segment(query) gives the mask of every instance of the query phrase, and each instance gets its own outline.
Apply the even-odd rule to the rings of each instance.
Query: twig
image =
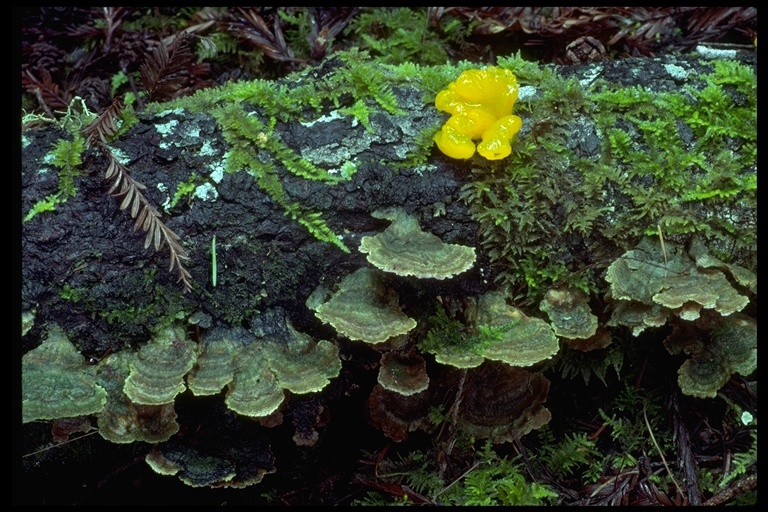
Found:
[[[433,495],[432,498],[433,501],[441,494],[445,492],[471,472],[484,461],[477,461],[473,466],[468,469],[449,484],[438,492]]]
[[[690,506],[700,506],[702,503],[702,494],[698,482],[696,471],[696,462],[690,447],[689,433],[682,420],[677,404],[676,393],[674,393],[671,398],[670,410],[675,431],[674,437],[678,451],[678,458],[682,463]]]
[[[667,267],[668,263],[668,259],[664,241],[662,231],[660,224],[657,224],[659,238],[664,259],[665,267]]]
[[[740,480],[735,484],[717,493],[703,503],[704,506],[715,506],[720,505],[729,501],[738,495],[757,488],[757,473],[753,473]]]
[[[98,429],[93,429],[93,430],[75,438],[69,439],[61,443],[54,444],[50,446],[22,455],[22,458],[28,457],[33,455],[47,451],[51,449],[56,448],[92,435],[98,432]]]
[[[646,411],[646,404],[644,404],[643,410],[644,420],[652,441],[660,455],[663,463],[666,470],[673,482],[679,493],[684,497],[686,497],[686,495],[682,490],[680,486],[677,482],[668,465],[661,449],[656,440],[649,422]]]

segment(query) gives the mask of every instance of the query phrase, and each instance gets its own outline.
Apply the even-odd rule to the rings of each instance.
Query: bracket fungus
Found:
[[[392,221],[389,227],[377,235],[362,237],[359,250],[367,255],[368,261],[381,270],[403,276],[411,275],[420,278],[444,279],[465,271],[473,265],[476,257],[474,248],[462,245],[445,243],[436,235],[422,231],[417,218],[396,207],[378,210],[372,213],[372,216]]]
[[[459,368],[473,368],[479,366],[486,360],[496,360],[514,366],[529,366],[551,357],[559,351],[558,340],[549,324],[541,319],[526,316],[517,308],[507,305],[504,293],[496,291],[490,291],[471,301],[472,305],[466,322],[475,328],[467,329],[460,322],[441,320],[442,325],[430,330],[425,341],[420,345],[422,349],[433,354],[437,362]]]
[[[130,372],[130,363],[138,357],[136,352],[126,350],[111,354],[98,365],[98,374],[99,382],[107,392],[108,398],[105,407],[98,415],[99,434],[105,439],[114,443],[131,443],[137,441],[156,443],[166,441],[180,430],[173,402],[159,405],[141,405],[133,403],[123,391],[125,381]]]
[[[674,314],[685,320],[693,321],[699,318],[702,309],[711,309],[725,316],[741,310],[748,304],[749,299],[734,288],[723,271],[727,272],[739,282],[752,283],[749,271],[740,267],[731,267],[711,257],[703,244],[695,240],[691,244],[692,249],[687,252],[672,242],[667,243],[665,253],[655,243],[653,238],[649,237],[642,240],[636,249],[629,251],[608,266],[605,279],[610,283],[612,297],[619,302],[608,325],[624,325],[633,328],[633,334],[637,335],[647,327],[663,325],[670,314]],[[665,260],[666,253],[670,256]]]
[[[183,378],[193,366],[197,356],[196,343],[187,338],[182,327],[167,327],[154,336],[149,342],[141,347],[136,358],[130,361],[130,372],[125,381],[124,391],[133,403],[147,405],[159,405],[173,402],[176,396],[186,389]]]
[[[369,424],[380,430],[389,438],[396,442],[405,441],[408,437],[408,433],[418,429],[429,431],[435,426],[429,420],[427,416],[430,406],[439,400],[437,388],[430,387],[424,391],[410,395],[405,395],[385,389],[381,384],[376,384],[366,402],[366,407],[365,411]]]
[[[540,309],[548,314],[554,331],[556,335],[570,339],[579,338],[589,338],[595,335],[598,324],[597,317],[592,313],[588,303],[588,296],[579,290],[567,289],[549,289],[540,305]]]
[[[458,416],[458,424],[463,431],[479,438],[489,438],[494,443],[510,442],[515,439],[547,424],[551,418],[551,413],[543,404],[547,399],[550,383],[543,375],[519,368],[493,362],[486,362],[480,367],[468,370]]]
[[[676,330],[665,340],[664,345],[671,354],[676,354],[682,351],[692,356],[682,364],[678,372],[678,383],[683,393],[687,395],[702,398],[714,398],[721,387],[727,383],[733,373],[747,376],[757,369],[757,324],[751,317],[738,313],[729,316],[711,318],[712,325],[707,327],[709,331],[708,336],[695,325],[676,326]]]
[[[206,443],[191,443],[175,439],[155,447],[144,457],[147,464],[157,473],[163,475],[176,475],[183,483],[192,487],[229,488],[243,488],[261,482],[264,476],[275,472],[274,457],[266,437],[253,431],[249,426],[236,423],[228,423],[223,429],[220,424],[217,429],[207,430]],[[200,429],[205,430],[206,426],[200,425]]]
[[[225,386],[231,382],[234,376],[235,353],[244,343],[243,338],[250,339],[254,338],[243,329],[238,329],[243,332],[238,336],[236,329],[215,328],[204,337],[201,349],[194,367],[187,376],[187,384],[191,392],[198,396],[214,395],[220,392]]]
[[[277,380],[276,376],[269,368],[261,348],[258,343],[250,343],[241,349],[238,353],[235,364],[233,380],[230,384],[225,402],[230,409],[240,414],[253,417],[260,417],[267,416],[276,410],[284,400],[285,395]]]
[[[338,355],[338,347],[326,339],[315,342],[310,336],[295,330],[291,324],[286,320],[288,336],[281,340],[268,339],[264,346],[266,358],[270,368],[276,375],[280,386],[294,393],[303,394],[322,390],[329,383],[331,378],[337,377],[341,369],[341,362]]]
[[[382,274],[374,269],[361,268],[345,277],[339,285],[339,289],[328,301],[316,307],[315,314],[320,320],[331,325],[341,334],[352,340],[360,340],[373,344],[382,343],[395,336],[407,333],[416,326],[416,321],[405,315],[399,308],[399,299],[396,293],[385,286]]]
[[[232,480],[236,474],[234,466],[229,461],[217,457],[201,455],[193,451],[167,451],[163,453],[158,450],[154,450],[145,457],[145,461],[156,473],[164,475],[178,475],[182,482],[193,487],[213,486],[218,483],[222,483]]]
[[[97,413],[102,410],[107,400],[107,392],[98,385],[94,367],[87,365],[86,361],[59,326],[51,325],[45,338],[41,345],[25,354],[22,358],[22,422],[26,423],[35,420],[65,418]]]
[[[481,352],[486,359],[497,360],[513,366],[529,366],[551,357],[559,351],[559,343],[551,327],[543,320],[524,315],[521,310],[507,304],[505,296],[502,292],[492,291],[479,296],[477,310],[477,325],[486,326],[495,336],[495,341],[487,345]]]
[[[253,417],[264,417],[274,412],[285,399],[285,389],[298,394],[310,393],[323,389],[331,378],[338,376],[341,366],[337,347],[329,341],[323,340],[316,342],[309,336],[295,330],[282,310],[276,310],[269,314],[270,322],[262,322],[266,327],[260,326],[257,330],[261,336],[257,336],[242,328],[213,330],[206,338],[197,364],[188,377],[189,388],[197,395],[208,395],[220,392],[224,386],[229,386],[226,401],[228,407],[237,413]]]
[[[382,354],[381,363],[378,375],[378,382],[386,389],[406,396],[418,393],[427,389],[429,385],[429,378],[426,371],[426,362],[424,358],[415,353],[408,355],[400,354],[396,352],[389,352]]]
[[[598,328],[598,319],[591,311],[588,301],[588,296],[580,290],[560,288],[561,289],[550,289],[546,294],[540,305],[540,309],[546,313],[550,319],[551,325],[556,335],[560,337],[572,348],[583,351],[588,351],[608,346],[613,340],[608,330],[603,327]]]

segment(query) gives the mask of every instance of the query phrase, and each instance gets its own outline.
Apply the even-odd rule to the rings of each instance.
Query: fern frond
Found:
[[[102,143],[106,144],[110,138],[114,137],[119,132],[120,126],[119,122],[122,118],[122,113],[124,106],[121,98],[116,98],[109,107],[102,112],[95,120],[81,131],[87,147],[92,145],[96,138]]]
[[[179,276],[177,281],[183,284],[185,292],[192,291],[192,282],[191,275],[182,264],[182,261],[189,260],[189,256],[181,244],[181,238],[162,222],[159,212],[146,198],[142,192],[147,187],[131,177],[126,166],[119,162],[110,151],[103,147],[108,156],[110,161],[105,172],[105,178],[113,182],[107,193],[116,198],[121,198],[120,210],[130,209],[131,218],[135,219],[134,232],[140,229],[146,232],[144,248],[153,247],[155,251],[159,251],[164,245],[168,246],[170,254],[170,263],[169,272],[177,269]]]
[[[745,474],[752,465],[756,464],[757,460],[757,430],[751,431],[752,439],[752,443],[749,450],[745,452],[739,452],[734,454],[731,460],[731,467],[729,472],[723,475],[718,487],[723,488],[727,486],[735,479],[741,475]]]
[[[168,46],[162,42],[148,54],[140,69],[142,83],[147,92],[148,100],[153,101],[168,99],[179,90],[184,80],[181,74],[193,60],[194,56],[191,49],[191,41],[195,38],[191,34],[183,32],[176,36]]]
[[[298,203],[290,203],[286,205],[286,214],[307,228],[307,230],[319,240],[331,243],[335,245],[348,254],[350,251],[339,237],[331,229],[325,222],[319,212],[304,212]]]
[[[233,26],[241,36],[251,41],[261,48],[269,58],[279,61],[297,61],[293,51],[286,43],[282,29],[280,16],[275,16],[273,30],[271,30],[263,18],[252,9],[247,9],[240,8],[239,10],[242,14],[244,19],[249,25],[244,25],[241,27]]]

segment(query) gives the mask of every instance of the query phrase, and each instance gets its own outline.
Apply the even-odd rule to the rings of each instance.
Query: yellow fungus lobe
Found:
[[[438,93],[435,102],[436,109],[452,114],[434,138],[435,142],[443,153],[453,158],[468,159],[477,151],[481,156],[491,160],[504,158],[511,153],[511,141],[522,126],[522,118],[511,113],[518,95],[517,79],[511,71],[495,67],[491,67],[483,70],[471,69],[464,72],[444,90]],[[480,141],[476,148],[474,143]]]

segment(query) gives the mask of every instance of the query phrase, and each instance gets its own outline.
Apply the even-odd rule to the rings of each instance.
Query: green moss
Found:
[[[501,456],[494,451],[490,442],[486,442],[482,447],[472,450],[475,461],[466,464],[470,469],[464,474],[450,481],[445,478],[444,471],[438,469],[436,458],[425,452],[414,451],[397,459],[382,459],[377,465],[377,478],[385,482],[400,485],[430,499],[437,505],[476,506],[494,506],[546,505],[553,503],[558,496],[554,491],[544,484],[530,480],[520,460],[516,457]],[[352,505],[415,505],[407,493],[397,497],[376,492],[371,492],[361,499],[354,501]]]
[[[62,203],[77,193],[74,183],[75,178],[84,174],[80,167],[82,163],[82,154],[84,150],[84,138],[77,133],[71,140],[62,139],[56,143],[48,158],[51,164],[59,169],[59,186],[58,191],[37,202],[24,217],[23,222],[27,222],[40,213],[47,211],[55,211],[57,205]]]
[[[65,283],[59,291],[59,295],[62,299],[73,302],[78,303],[84,300],[91,301],[88,293],[86,289],[81,288],[77,288],[73,287],[66,283]]]
[[[461,321],[449,318],[447,314],[443,308],[437,308],[436,313],[427,319],[427,323],[431,326],[425,338],[419,344],[420,350],[432,353],[447,351],[471,354],[481,356],[483,349],[487,348],[496,338],[493,332],[479,331],[475,333],[470,332],[469,328]]]
[[[185,181],[178,184],[175,192],[169,204],[169,208],[174,208],[183,198],[189,201],[199,185],[205,181],[205,180],[196,173],[192,173],[192,175]]]

